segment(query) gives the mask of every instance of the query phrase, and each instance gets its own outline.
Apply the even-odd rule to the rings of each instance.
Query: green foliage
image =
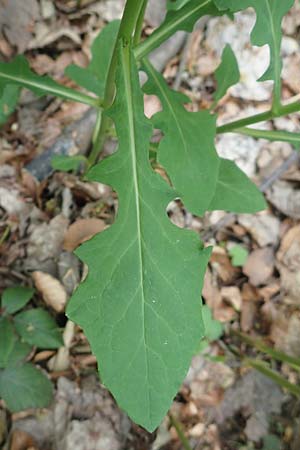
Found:
[[[164,135],[158,148],[158,161],[166,170],[176,190],[189,210],[198,215],[202,215],[205,211],[222,209],[240,213],[251,213],[264,209],[266,205],[262,195],[257,188],[241,170],[231,161],[219,158],[215,150],[214,141],[216,134],[216,118],[207,111],[201,111],[197,113],[188,112],[183,105],[189,100],[181,94],[170,89],[163,78],[148,61],[144,60],[144,69],[149,77],[144,89],[147,94],[157,95],[162,103],[163,110],[155,115],[152,120],[155,128],[161,129]],[[188,172],[189,177],[185,177]]]
[[[52,398],[52,383],[42,372],[30,363],[25,363],[27,364],[11,366],[0,372],[0,395],[5,401],[9,409],[13,412],[21,411],[22,410],[33,407],[43,407],[48,406]]]
[[[12,314],[23,308],[29,301],[31,299],[34,292],[33,289],[19,286],[15,287],[7,288],[4,292],[2,296],[2,307],[4,310],[4,314]]]
[[[7,120],[9,116],[13,113],[15,109],[19,99],[19,94],[20,88],[17,86],[8,84],[4,88],[0,96],[0,125],[4,124]]]
[[[57,348],[63,345],[61,333],[54,320],[49,314],[49,313],[41,308],[37,308],[18,313],[14,318],[15,326],[17,331],[25,342],[40,348]]]
[[[96,106],[98,102],[94,99],[57,83],[48,76],[40,76],[34,73],[30,68],[28,62],[24,56],[21,55],[16,57],[13,61],[6,63],[0,62],[0,97],[7,95],[7,86],[25,87],[39,96],[46,95],[54,95],[69,100],[79,101]]]
[[[181,197],[187,208],[196,214],[203,215],[213,198],[216,187],[220,161],[216,152],[214,142],[216,131],[216,119],[207,111],[201,111],[196,113],[188,112],[182,104],[188,101],[186,97],[181,94],[170,89],[161,75],[153,67],[149,62],[144,61],[145,70],[148,76],[148,81],[143,90],[148,94],[153,94],[158,96],[162,103],[163,111],[156,114],[153,118],[154,127],[162,130],[164,137],[161,141],[158,150],[158,161],[166,170],[173,185]],[[188,172],[189,177],[185,177]]]
[[[168,0],[167,5],[168,10],[177,10],[181,8],[183,6],[191,0]]]
[[[238,64],[234,53],[228,43],[223,50],[221,63],[215,72],[215,76],[217,83],[217,89],[214,95],[214,104],[216,104],[226,93],[229,88],[234,85],[238,83],[240,79],[240,74]]]
[[[262,194],[250,179],[238,168],[234,162],[226,159],[220,158],[220,164],[217,182],[213,197],[207,209],[211,211],[216,210],[225,210],[237,213],[252,213],[257,212],[266,208],[266,203]]]
[[[31,298],[33,294],[33,290],[25,287],[13,287],[5,290],[2,296],[1,308],[4,314],[0,318],[0,395],[5,401],[8,408],[13,412],[22,410],[31,407],[45,407],[50,403],[52,396],[52,385],[50,381],[42,372],[30,363],[24,362],[32,350],[32,344],[40,348],[56,348],[62,345],[62,339],[54,321],[45,310],[33,309],[21,312],[14,316],[11,316],[25,306]]]
[[[82,155],[69,156],[65,155],[56,155],[52,157],[51,161],[51,165],[54,170],[66,172],[73,171],[77,171],[82,165],[86,166],[88,162],[87,158]]]
[[[98,35],[95,39],[91,48],[92,60],[86,69],[75,65],[68,66],[65,73],[80,86],[83,87],[89,91],[94,92],[97,96],[102,97],[104,96],[105,88],[111,60],[119,28],[119,21],[113,21],[106,26]]]
[[[66,72],[78,85],[95,94],[97,98],[64,87],[47,77],[41,77],[31,71],[25,58],[21,56],[9,63],[0,63],[0,88],[2,111],[6,115],[13,110],[18,89],[23,86],[40,95],[55,95],[65,99],[83,102],[99,109],[92,155],[96,160],[102,146],[108,118],[113,121],[119,142],[118,150],[89,171],[87,179],[110,185],[117,192],[119,201],[117,218],[112,226],[82,245],[75,253],[89,266],[89,275],[74,294],[68,306],[68,316],[83,327],[100,365],[101,378],[120,404],[135,421],[151,431],[160,423],[180,385],[195,351],[209,340],[216,339],[222,331],[208,309],[201,304],[201,287],[210,249],[205,249],[195,233],[175,227],[167,218],[166,207],[175,197],[180,197],[191,212],[202,215],[209,210],[224,209],[236,212],[255,212],[266,207],[263,198],[258,190],[233,162],[218,157],[215,148],[216,133],[231,131],[259,136],[257,130],[242,127],[300,110],[299,102],[285,107],[280,104],[281,76],[280,46],[282,17],[293,4],[293,0],[177,0],[169,3],[169,10],[162,25],[141,43],[132,48],[132,40],[136,42],[138,23],[142,23],[144,0],[127,0],[121,25],[115,22],[107,26],[95,40],[92,50],[92,59],[87,69],[71,66]],[[184,106],[188,98],[170,89],[161,75],[157,73],[144,57],[179,30],[191,31],[197,20],[205,15],[217,16],[252,6],[256,10],[257,18],[251,41],[257,45],[269,44],[272,62],[262,79],[273,79],[275,83],[273,109],[255,117],[216,127],[216,116],[209,111],[188,112]],[[40,309],[25,310],[10,316],[26,305],[30,295],[5,293],[1,304],[4,314],[0,322],[0,339],[8,344],[0,350],[0,392],[11,409],[18,410],[33,404],[45,405],[52,396],[49,381],[33,366],[24,362],[32,346],[56,348],[62,344],[61,335],[54,321],[47,312]],[[230,47],[226,47],[216,74],[218,87],[214,97],[215,104],[239,78],[237,62]],[[143,114],[143,96],[138,77],[138,63],[143,58],[143,68],[149,76],[144,91],[158,96],[164,108],[150,122]],[[161,129],[163,137],[157,149],[157,160],[169,176],[171,187],[150,167],[149,152],[153,127]],[[300,391],[260,361],[251,361],[252,365],[298,395]],[[83,159],[77,157],[54,159],[52,163],[57,170],[76,170]],[[269,132],[269,139],[281,138],[297,145],[299,137],[285,132],[275,135]],[[241,255],[235,254],[232,258],[241,261]]]
[[[261,46],[267,44],[269,45],[270,51],[270,65],[264,74],[259,81],[274,80],[275,86],[275,92],[276,96],[280,96],[281,92],[281,76],[282,64],[280,56],[281,44],[282,37],[281,24],[283,16],[287,13],[294,4],[294,0],[220,0],[214,0],[215,3],[221,10],[228,9],[233,12],[236,12],[249,7],[254,7],[257,16],[257,20],[251,34],[251,40],[253,45]]]
[[[282,448],[281,442],[279,438],[277,436],[270,434],[263,438],[263,445],[262,450],[281,450]]]
[[[88,277],[74,294],[67,308],[67,315],[82,326],[91,344],[93,352],[101,362],[100,373],[104,384],[110,389],[120,405],[134,420],[150,430],[154,430],[163,418],[188,368],[190,360],[204,333],[201,317],[201,286],[206,264],[210,253],[209,249],[204,250],[195,234],[186,230],[180,230],[169,222],[165,212],[166,207],[176,194],[159,175],[152,171],[148,157],[148,148],[152,130],[151,124],[143,116],[143,99],[139,84],[137,68],[126,46],[119,50],[116,82],[117,92],[115,102],[108,114],[115,123],[119,144],[117,152],[93,168],[87,177],[91,180],[103,182],[112,186],[119,194],[119,209],[117,219],[113,226],[80,247],[75,253],[90,267]]]
[[[248,257],[249,253],[243,246],[239,245],[236,245],[229,250],[229,254],[231,258],[232,265],[235,267],[243,267]]]
[[[210,309],[206,304],[202,308],[202,316],[205,330],[204,337],[200,343],[200,345],[197,351],[202,351],[206,349],[210,342],[211,342],[220,338],[223,332],[223,327],[221,323],[213,318],[212,313]]]

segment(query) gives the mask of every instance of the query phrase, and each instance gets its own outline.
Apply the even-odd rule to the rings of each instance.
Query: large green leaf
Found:
[[[221,63],[215,72],[215,76],[217,83],[217,89],[214,95],[214,104],[216,104],[226,93],[229,88],[239,82],[240,78],[240,74],[238,64],[234,53],[231,48],[229,44],[226,45],[222,54],[222,59]]]
[[[214,141],[216,130],[215,119],[207,110],[196,113],[187,112],[182,103],[188,101],[185,96],[170,89],[163,78],[152,66],[148,61],[144,61],[144,68],[148,75],[148,81],[144,87],[145,93],[157,95],[161,101],[164,110],[153,116],[154,127],[162,130],[165,135],[158,148],[158,160],[166,170],[175,188],[189,210],[198,215],[202,215],[206,210],[227,210],[239,213],[254,213],[266,207],[263,197],[257,188],[233,162],[219,158],[215,152]]]
[[[29,408],[46,407],[51,402],[53,389],[50,380],[38,369],[31,364],[27,363],[27,364],[7,368],[4,370],[0,370],[0,395],[5,401],[8,408],[13,412],[24,410]]]
[[[262,46],[263,45],[268,44],[270,48],[270,64],[267,70],[260,79],[261,81],[268,80],[274,80],[276,96],[280,96],[282,63],[280,55],[282,35],[281,26],[282,18],[294,4],[294,0],[214,0],[215,4],[222,10],[229,8],[233,13],[249,7],[254,7],[257,17],[256,23],[251,35],[251,40],[254,45]]]
[[[174,187],[179,193],[186,207],[192,212],[198,215],[203,215],[211,202],[215,192],[219,168],[219,159],[215,149],[214,141],[216,133],[216,118],[207,111],[203,111],[195,113],[189,112],[183,106],[188,100],[185,96],[170,89],[161,74],[156,71],[148,61],[144,61],[144,67],[149,79],[143,89],[148,94],[153,94],[158,96],[162,103],[163,111],[156,114],[153,118],[154,127],[161,129],[164,134],[158,149],[158,161],[166,170]]]
[[[40,76],[34,73],[30,68],[28,62],[23,55],[18,56],[12,61],[8,63],[0,62],[0,97],[5,94],[6,85],[12,85],[20,87],[24,87],[32,91],[38,95],[54,95],[65,99],[82,102],[94,106],[98,106],[98,100],[84,94],[59,84],[47,76]]]
[[[168,12],[164,21],[150,36],[136,47],[134,52],[137,59],[143,58],[145,56],[160,45],[177,31],[181,30],[191,32],[197,20],[206,15],[218,16],[226,13],[226,11],[218,9],[212,0],[190,0],[184,6],[177,10]]]
[[[15,326],[17,331],[25,341],[31,345],[34,345],[40,348],[57,348],[63,345],[61,333],[54,320],[49,314],[48,312],[40,308],[23,311],[15,316]]]
[[[177,10],[179,9],[190,1],[191,0],[168,0],[167,5],[168,10]]]
[[[90,63],[87,68],[83,68],[76,65],[69,65],[66,70],[66,75],[75,81],[78,85],[83,87],[89,91],[94,93],[100,97],[104,97],[104,93],[110,64],[119,28],[119,21],[113,21],[108,24],[98,35],[93,42],[91,49],[92,58]]]
[[[152,432],[157,427],[167,411],[187,371],[192,356],[203,335],[203,326],[201,316],[201,289],[204,272],[210,253],[210,249],[204,249],[196,234],[187,230],[180,230],[169,221],[166,212],[166,205],[177,195],[159,175],[152,170],[148,156],[152,127],[143,112],[143,97],[140,89],[137,68],[128,47],[121,46],[119,50],[116,82],[117,94],[109,115],[115,124],[119,143],[117,152],[90,170],[89,179],[111,185],[118,192],[119,206],[116,222],[109,228],[82,245],[75,253],[89,266],[89,273],[68,304],[67,315],[82,327],[99,362],[101,379],[132,419]]]
[[[31,348],[28,344],[20,342],[16,334],[13,326],[11,321],[8,318],[4,317],[0,319],[0,368],[4,368],[9,366],[16,365],[20,361],[26,357],[30,352]]]
[[[211,211],[216,210],[226,210],[237,213],[254,213],[264,209],[267,207],[266,203],[262,194],[253,182],[245,175],[243,171],[239,169],[233,161],[221,158],[221,161],[216,189],[212,201],[207,209]]]
[[[14,111],[18,102],[20,90],[19,86],[7,84],[4,88],[2,92],[2,95],[0,99],[0,125],[5,123],[9,117]]]
[[[16,286],[17,287],[12,287],[5,289],[2,295],[1,305],[4,310],[4,314],[12,314],[16,312],[25,306],[33,296],[34,290],[28,287]]]

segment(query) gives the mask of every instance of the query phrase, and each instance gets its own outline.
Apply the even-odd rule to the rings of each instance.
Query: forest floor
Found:
[[[268,356],[257,344],[246,340],[245,335],[259,340],[269,347],[300,358],[300,172],[298,155],[289,144],[256,140],[251,137],[226,134],[218,137],[217,148],[220,155],[234,160],[262,189],[268,202],[268,210],[255,215],[241,215],[212,212],[201,218],[193,217],[178,200],[168,206],[169,218],[178,226],[193,229],[214,248],[205,280],[203,299],[222,326],[222,335],[194,357],[190,370],[171,408],[171,414],[179,422],[193,450],[300,450],[300,404],[297,398],[251,366],[251,361],[263,361],[290,383],[299,384],[299,370]],[[13,450],[179,450],[183,447],[169,415],[155,433],[149,434],[129,420],[98,380],[96,361],[81,330],[68,321],[63,311],[65,304],[82,277],[83,267],[72,252],[83,241],[113,223],[117,204],[116,195],[107,186],[82,181],[80,174],[53,172],[49,164],[51,156],[64,152],[70,154],[88,152],[95,118],[87,106],[46,97],[38,98],[24,89],[18,109],[2,128],[0,135],[0,290],[17,285],[33,286],[37,290],[31,305],[38,305],[50,311],[63,331],[65,347],[58,350],[35,351],[30,360],[45,370],[55,385],[55,398],[50,408],[11,414],[0,399],[0,447]],[[202,20],[191,35],[177,34],[166,49],[156,52],[154,62],[171,84],[191,97],[193,110],[210,107],[215,86],[214,73],[225,43],[230,43],[239,60],[242,82],[230,89],[217,111],[219,124],[268,109],[272,86],[270,82],[255,82],[265,71],[268,61],[268,48],[251,48],[249,35],[256,18],[252,10],[236,14],[235,22],[226,17]],[[10,0],[0,10],[0,56],[6,62],[18,53],[25,54],[34,70],[41,74],[48,74],[67,86],[74,86],[63,72],[70,63],[86,66],[90,56],[90,43],[105,23],[119,17],[122,10],[122,0],[55,0]],[[300,96],[300,8],[297,3],[283,23],[283,86],[285,99]],[[146,16],[144,33],[149,35],[164,17],[164,1],[152,0]],[[277,119],[261,127],[299,131],[299,113],[290,117]],[[144,105],[148,116],[158,109],[156,97],[146,97]],[[111,138],[105,146],[104,155],[112,152],[116,143]]]

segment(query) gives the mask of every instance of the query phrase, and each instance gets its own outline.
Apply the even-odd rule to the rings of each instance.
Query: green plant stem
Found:
[[[262,113],[244,118],[236,121],[231,122],[227,124],[217,127],[217,133],[219,134],[223,133],[234,132],[238,129],[257,123],[265,121],[275,119],[273,118],[281,117],[293,113],[300,111],[300,102],[297,101],[289,104],[280,106],[276,114],[272,109]]]
[[[140,12],[136,25],[133,41],[133,46],[135,46],[139,44],[141,38],[144,20],[145,13],[148,1],[149,0],[144,0],[143,4],[141,8]]]
[[[268,130],[263,130],[245,127],[239,128],[234,131],[236,133],[253,137],[259,139],[264,139],[274,141],[280,141],[287,142],[291,143],[295,145],[300,144],[300,133],[295,133],[286,131]]]
[[[300,396],[300,386],[291,383],[283,377],[276,372],[271,369],[262,361],[256,360],[249,358],[244,358],[243,363],[257,370],[281,386],[281,387],[286,389],[293,394],[297,396]]]
[[[288,364],[297,370],[300,370],[300,359],[291,356],[279,351],[273,349],[265,344],[260,339],[256,339],[252,337],[238,331],[232,330],[230,333],[238,337],[247,344],[268,355],[274,359]]]
[[[184,433],[182,429],[182,427],[179,421],[170,413],[169,412],[169,417],[171,425],[175,428],[179,438],[185,450],[192,450],[192,449],[187,438]]]
[[[109,120],[105,113],[105,112],[111,105],[114,99],[115,87],[114,83],[115,79],[115,74],[117,62],[117,51],[119,40],[123,39],[125,44],[129,44],[131,40],[145,0],[127,0],[125,6],[122,18],[111,61],[108,73],[104,97],[102,105],[103,112],[99,110],[96,125],[96,131],[94,134],[93,143],[93,147],[88,159],[88,163],[89,167],[95,164],[101,151],[105,140],[105,136]]]

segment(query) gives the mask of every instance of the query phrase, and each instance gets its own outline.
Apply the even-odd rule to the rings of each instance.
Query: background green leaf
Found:
[[[2,95],[0,99],[0,124],[4,124],[8,120],[9,116],[13,113],[15,109],[19,99],[20,89],[18,86],[14,85],[8,85],[10,84],[6,85],[2,91]]]
[[[39,76],[31,70],[28,62],[23,55],[19,55],[10,62],[8,63],[0,62],[0,97],[4,96],[7,85],[13,85],[19,87],[24,87],[32,91],[38,96],[47,95],[55,95],[55,96],[70,100],[79,101],[96,107],[98,104],[97,100],[77,91],[66,87],[56,82],[47,76]]]
[[[165,415],[188,369],[191,359],[203,334],[201,314],[201,286],[210,250],[204,249],[196,234],[187,230],[180,230],[169,221],[166,212],[166,207],[176,194],[159,175],[152,170],[149,161],[149,142],[152,135],[152,126],[144,115],[143,95],[140,88],[137,68],[127,47],[120,47],[118,57],[116,86],[117,90],[114,106],[107,112],[115,124],[119,143],[118,151],[91,169],[88,179],[111,185],[118,192],[119,204],[117,219],[111,227],[82,245],[75,253],[89,266],[88,277],[79,287],[68,304],[67,315],[82,327],[99,362],[101,379],[111,391],[121,408],[125,409],[132,419],[152,432],[157,427]]]
[[[232,265],[235,267],[243,267],[248,257],[249,253],[247,249],[240,245],[236,245],[229,249],[229,254],[231,258]]]
[[[243,171],[239,169],[233,161],[221,158],[221,163],[219,169],[219,173],[215,192],[212,201],[207,209],[211,211],[216,210],[225,210],[240,213],[254,213],[265,209],[267,206],[263,195],[252,181],[245,175]]]
[[[26,356],[31,352],[31,348],[28,344],[20,342],[15,332],[12,322],[8,318],[4,317],[0,319],[0,368],[3,368],[14,365],[26,358]]]
[[[14,287],[10,287],[5,289],[2,295],[2,300],[1,305],[4,310],[4,314],[12,314],[16,312],[25,306],[33,296],[34,290],[27,287],[18,286]]]
[[[240,78],[240,74],[238,64],[234,53],[231,48],[227,43],[222,54],[222,59],[221,63],[215,72],[215,76],[217,83],[217,89],[214,95],[214,104],[216,104],[226,93],[229,88],[239,82]]]
[[[221,323],[213,318],[211,309],[207,305],[203,305],[202,312],[203,321],[205,330],[205,334],[204,338],[200,343],[200,345],[198,349],[199,352],[203,351],[208,346],[210,342],[214,341],[220,338],[223,332],[223,327]]]
[[[5,401],[8,408],[13,412],[21,411],[33,407],[46,407],[51,403],[53,390],[51,381],[38,369],[31,364],[27,363],[26,364],[14,367],[10,367],[4,370],[0,370],[0,395]]]
[[[87,163],[87,158],[82,155],[66,156],[68,155],[56,155],[52,157],[51,161],[51,165],[54,170],[66,172],[71,171],[77,171],[82,164],[86,165]]]
[[[68,77],[84,88],[100,97],[104,97],[104,93],[110,64],[117,36],[120,22],[118,21],[112,21],[102,29],[93,42],[91,49],[92,57],[91,61],[87,68],[83,68],[76,65],[71,65],[67,67],[65,72]]]
[[[57,348],[63,345],[61,333],[54,320],[49,314],[48,312],[40,308],[23,311],[15,316],[15,326],[17,331],[26,342],[39,348]]]

